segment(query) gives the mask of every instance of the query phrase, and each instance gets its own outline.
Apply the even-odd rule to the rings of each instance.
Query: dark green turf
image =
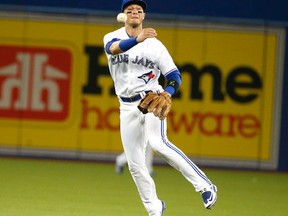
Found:
[[[78,162],[0,158],[0,216],[147,216],[131,177],[127,170],[120,176],[114,173],[114,164],[105,164]],[[203,206],[200,195],[194,191],[193,187],[176,171],[169,167],[155,167],[156,176],[154,178],[158,192],[159,198],[165,200],[167,208],[163,216],[183,216],[187,215],[196,216],[200,215],[229,216],[288,216],[288,174],[265,172],[238,171],[211,169],[203,169],[209,177],[218,187],[218,200],[212,211],[206,210]]]

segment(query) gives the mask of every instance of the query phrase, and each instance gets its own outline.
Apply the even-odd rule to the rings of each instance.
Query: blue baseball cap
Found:
[[[124,9],[128,6],[132,4],[136,4],[141,6],[144,12],[145,12],[146,8],[147,5],[145,1],[141,0],[123,0],[121,8],[121,12],[124,12]]]

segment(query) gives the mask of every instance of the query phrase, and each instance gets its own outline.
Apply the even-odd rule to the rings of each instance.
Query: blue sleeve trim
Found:
[[[108,54],[112,54],[110,51],[110,46],[115,42],[121,40],[117,38],[113,38],[111,41],[107,42],[106,47],[105,45],[105,50]]]
[[[134,46],[138,44],[137,39],[136,41],[137,37],[133,37],[135,38],[124,39],[126,40],[121,40],[121,42],[119,44],[120,49],[124,52],[128,50]]]
[[[179,70],[177,69],[174,70],[169,73],[165,77],[167,80],[167,85],[164,90],[164,91],[168,92],[172,95],[174,95],[178,91],[181,84],[181,75]]]
[[[170,80],[174,80],[178,82],[179,85],[181,85],[181,75],[179,70],[177,69],[175,69],[172,71],[167,75],[165,77],[168,81]]]

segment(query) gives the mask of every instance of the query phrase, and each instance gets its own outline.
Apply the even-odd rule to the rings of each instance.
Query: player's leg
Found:
[[[193,184],[194,187],[197,192],[214,189],[214,186],[202,170],[197,166],[178,148],[167,139],[166,131],[167,127],[166,120],[161,121],[152,114],[146,114],[146,130],[149,135],[149,142],[152,148],[158,153],[172,166],[181,172],[186,179]],[[208,207],[205,205],[206,209]],[[216,202],[216,196],[215,199]]]
[[[116,158],[116,162],[115,169],[116,173],[121,174],[124,172],[124,168],[127,163],[126,155],[124,151],[123,153],[119,154]],[[154,172],[153,169],[153,150],[150,145],[146,145],[146,151],[145,149],[146,155],[146,165],[149,172],[152,177]]]
[[[145,162],[145,147],[146,139],[144,133],[144,115],[139,111],[135,105],[123,103],[120,108],[120,129],[123,146],[126,156],[128,164],[129,170],[134,180],[138,190],[143,203],[146,209],[150,216],[160,216],[162,209],[162,203],[157,196],[154,182],[150,175]]]

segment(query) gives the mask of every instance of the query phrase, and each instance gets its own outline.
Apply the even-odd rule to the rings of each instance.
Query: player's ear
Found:
[[[143,13],[143,16],[142,21],[145,19],[146,13]]]

